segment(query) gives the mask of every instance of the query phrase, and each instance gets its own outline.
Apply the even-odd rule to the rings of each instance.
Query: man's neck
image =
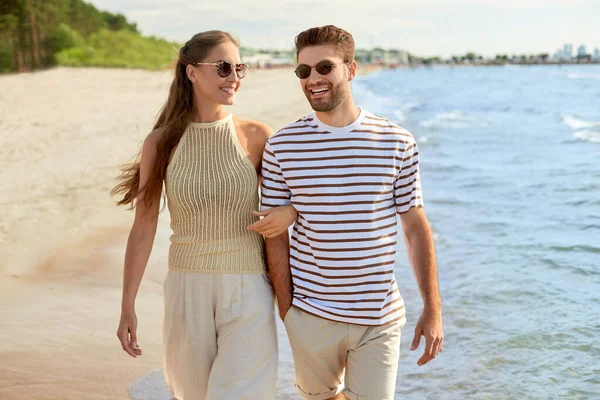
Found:
[[[349,100],[348,102],[341,104],[333,110],[328,112],[316,112],[316,115],[319,120],[325,124],[334,127],[344,127],[350,125],[357,120],[360,114],[360,110],[355,106],[353,101]]]

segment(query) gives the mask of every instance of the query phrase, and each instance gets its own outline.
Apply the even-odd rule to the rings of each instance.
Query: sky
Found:
[[[357,48],[381,47],[406,50],[420,56],[443,56],[462,55],[470,51],[487,56],[503,53],[514,54],[553,53],[565,43],[572,43],[575,50],[583,43],[591,53],[595,47],[600,48],[600,0],[357,0],[112,0],[87,0],[102,10],[124,14],[129,20],[136,23],[143,34],[157,36],[183,43],[197,32],[214,29],[229,31],[239,37],[243,46],[252,48],[293,49],[295,36],[301,31],[314,26],[333,24],[348,30],[354,37]]]

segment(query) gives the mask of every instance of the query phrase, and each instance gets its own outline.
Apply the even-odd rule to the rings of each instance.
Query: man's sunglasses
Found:
[[[326,75],[330,73],[336,64],[345,64],[345,62],[334,63],[334,62],[323,60],[318,63],[314,66],[310,66],[306,64],[302,64],[298,65],[294,72],[295,72],[296,76],[301,79],[305,79],[309,77],[311,73],[312,68],[315,68],[317,72],[321,75]]]
[[[227,61],[222,60],[212,63],[196,63],[193,65],[205,65],[216,66],[216,69],[219,76],[223,78],[230,76],[234,69],[238,78],[241,79],[245,77],[247,70],[249,67],[246,63],[233,64]]]

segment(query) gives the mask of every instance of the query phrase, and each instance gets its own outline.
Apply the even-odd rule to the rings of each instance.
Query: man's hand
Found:
[[[292,306],[292,304],[290,300],[289,304],[281,305],[278,301],[279,314],[282,321],[286,320],[285,319],[285,317],[291,308]]]
[[[283,320],[291,305],[293,300],[293,295],[292,278],[289,263],[289,237],[287,232],[286,232],[274,238],[266,238],[265,241],[268,270],[276,297],[280,316]]]
[[[420,346],[421,336],[425,336],[425,349],[423,354],[417,362],[417,365],[422,366],[432,360],[442,351],[443,345],[443,332],[441,312],[441,308],[435,310],[427,309],[423,310],[415,328],[415,333],[410,350],[414,351]]]

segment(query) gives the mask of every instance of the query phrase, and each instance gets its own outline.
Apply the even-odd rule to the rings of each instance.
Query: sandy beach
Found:
[[[35,73],[0,76],[0,294],[0,398],[10,400],[33,399],[86,399],[90,400],[129,399],[128,389],[134,381],[147,376],[161,367],[162,284],[167,268],[169,223],[167,210],[161,215],[155,246],[137,300],[138,336],[144,356],[134,360],[123,352],[115,335],[120,311],[121,282],[124,248],[133,213],[117,206],[109,194],[121,165],[133,159],[166,98],[172,71],[152,72],[133,70],[60,68]],[[310,111],[291,69],[250,71],[231,111],[240,117],[262,120],[276,130]],[[281,375],[290,376],[291,360],[284,360],[280,372],[280,392],[293,393],[290,382],[282,382]]]

